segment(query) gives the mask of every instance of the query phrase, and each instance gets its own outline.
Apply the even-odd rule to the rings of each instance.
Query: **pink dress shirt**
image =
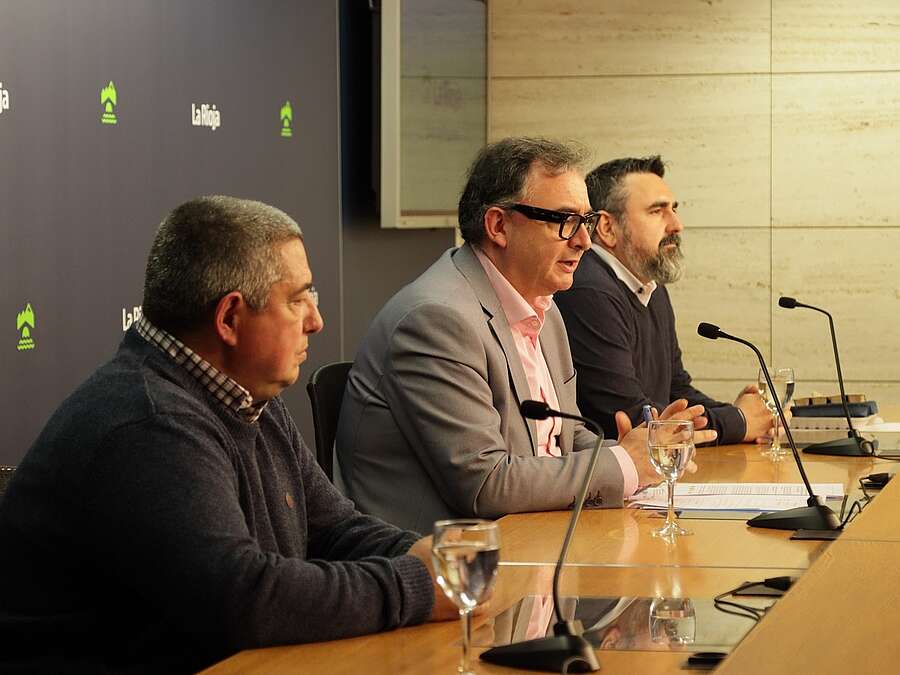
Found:
[[[552,296],[543,296],[536,299],[534,307],[527,302],[481,250],[474,248],[475,252],[497,296],[509,324],[529,386],[531,398],[545,402],[554,409],[559,409],[557,395],[539,341],[539,336],[544,320],[545,313],[552,305]],[[557,418],[536,421],[538,456],[561,456],[561,451],[558,444],[558,437],[561,431],[561,420]],[[619,463],[624,479],[624,495],[629,498],[638,488],[638,476],[633,462],[625,450],[619,446],[612,446],[611,450]]]
[[[497,269],[486,255],[476,248],[475,253],[482,265],[506,315],[529,386],[531,399],[545,401],[553,409],[558,409],[558,399],[539,341],[539,334],[542,327],[545,311],[551,306],[551,296],[537,298],[536,307],[532,307]],[[538,456],[560,456],[561,452],[558,446],[558,438],[562,426],[559,417],[536,421]]]

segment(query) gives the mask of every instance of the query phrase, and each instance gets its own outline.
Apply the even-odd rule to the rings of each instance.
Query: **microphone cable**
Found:
[[[794,580],[789,576],[779,576],[765,579],[761,581],[746,582],[737,587],[717,595],[714,599],[714,607],[722,612],[750,619],[758,623],[772,605],[762,608],[744,604],[733,600],[726,600],[727,597],[732,596],[754,586],[762,586],[784,592],[790,588]],[[764,596],[767,597],[782,597],[778,596]]]
[[[746,582],[737,587],[722,593],[714,597],[714,607],[722,612],[750,619],[755,622],[759,621],[774,604],[767,607],[756,607],[738,602],[733,599],[726,599],[754,586],[762,586],[782,591],[782,594],[790,588],[795,580],[788,576],[766,578],[762,581]],[[841,531],[871,502],[873,497],[868,493],[861,477],[859,481],[864,496],[854,501],[846,512],[842,510],[840,526]],[[780,596],[764,596],[768,597],[782,597]]]
[[[866,485],[865,478],[859,478],[858,481],[863,497],[854,501],[846,512],[846,515],[842,509],[841,516],[841,530],[845,527],[858,515],[862,512],[865,507],[873,500],[875,495],[870,494],[869,490],[875,489],[880,490],[883,486]]]
[[[868,498],[863,498],[854,501],[851,505],[841,522],[840,528],[842,529],[848,525],[855,517],[857,515],[862,512],[864,506],[868,504]]]

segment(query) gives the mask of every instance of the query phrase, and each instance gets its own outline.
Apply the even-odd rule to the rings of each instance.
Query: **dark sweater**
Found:
[[[740,443],[745,433],[745,422],[739,410],[732,405],[714,400],[691,386],[691,377],[683,366],[675,328],[675,320],[667,289],[661,285],[654,290],[648,306],[644,307],[635,294],[592,249],[584,254],[575,274],[573,286],[569,290],[555,294],[554,299],[564,318],[577,374],[577,400],[581,413],[600,422],[607,437],[615,438],[617,434],[614,413],[619,410],[625,411],[636,425],[640,421],[642,405],[651,404],[660,411],[673,400],[684,397],[691,405],[701,404],[706,407],[711,429],[718,431],[718,443]]]
[[[434,597],[430,574],[419,559],[404,555],[417,536],[361,514],[328,481],[298,433],[282,400],[273,398],[257,422],[250,424],[219,402],[188,373],[130,329],[113,360],[102,367],[60,406],[20,465],[0,506],[0,669],[14,665],[46,671],[177,671],[198,668],[244,648],[341,638],[422,622],[430,615]]]

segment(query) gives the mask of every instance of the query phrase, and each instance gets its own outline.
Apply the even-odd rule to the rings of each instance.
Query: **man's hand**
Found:
[[[786,441],[787,437],[784,427],[779,420],[779,441]],[[792,417],[792,406],[788,406],[784,411],[785,420],[790,424]]]
[[[748,385],[740,393],[734,403],[743,413],[746,423],[746,429],[743,442],[767,442],[773,436],[773,415],[766,405],[756,385]],[[786,411],[785,416],[789,419],[790,412]]]
[[[432,544],[432,537],[428,536],[420,539],[411,546],[407,553],[420,559],[427,567],[432,579],[435,601],[430,621],[444,621],[459,617],[459,610],[447,597],[437,583],[434,570],[431,552]]]
[[[620,444],[630,456],[637,470],[639,486],[658,484],[662,479],[650,463],[648,445],[648,433],[645,423],[633,429],[627,413],[620,411],[615,414]],[[714,441],[717,433],[712,430],[703,430],[709,421],[703,415],[704,409],[702,405],[688,406],[686,399],[678,399],[666,407],[658,419],[667,419],[693,421],[694,427],[694,445]],[[692,460],[685,469],[688,473],[696,472],[696,466]]]
[[[416,541],[406,553],[420,559],[426,566],[432,578],[435,596],[434,606],[430,621],[443,621],[459,618],[459,610],[447,597],[436,581],[431,552],[432,544],[432,537],[428,536]],[[474,610],[474,614],[479,614],[484,611],[488,603],[484,601]]]

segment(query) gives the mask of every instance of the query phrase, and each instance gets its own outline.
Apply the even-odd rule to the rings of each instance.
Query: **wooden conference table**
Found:
[[[746,581],[784,575],[801,578],[718,668],[716,673],[883,673],[900,671],[900,642],[892,637],[900,619],[900,479],[889,484],[834,542],[790,541],[790,532],[749,528],[743,520],[688,520],[685,524],[695,533],[670,545],[649,535],[661,522],[657,515],[644,511],[618,509],[585,511],[577,528],[561,583],[561,596],[614,597],[626,596],[711,598]],[[375,635],[323,643],[244,651],[208,669],[209,673],[315,673],[342,674],[455,673],[460,651],[458,622],[426,624]],[[473,666],[477,673],[513,673],[519,671],[478,662],[476,656],[491,643],[494,617],[524,596],[549,594],[553,568],[568,521],[567,511],[510,515],[501,519],[501,565],[494,597],[487,612],[474,620]],[[752,444],[697,449],[698,472],[684,480],[692,482],[801,482],[792,460],[771,462]],[[842,483],[850,499],[860,496],[858,478],[874,472],[894,470],[891,462],[867,458],[834,458],[808,455],[803,457],[811,482]],[[608,675],[678,673],[690,651],[634,651],[600,650],[601,672]]]

